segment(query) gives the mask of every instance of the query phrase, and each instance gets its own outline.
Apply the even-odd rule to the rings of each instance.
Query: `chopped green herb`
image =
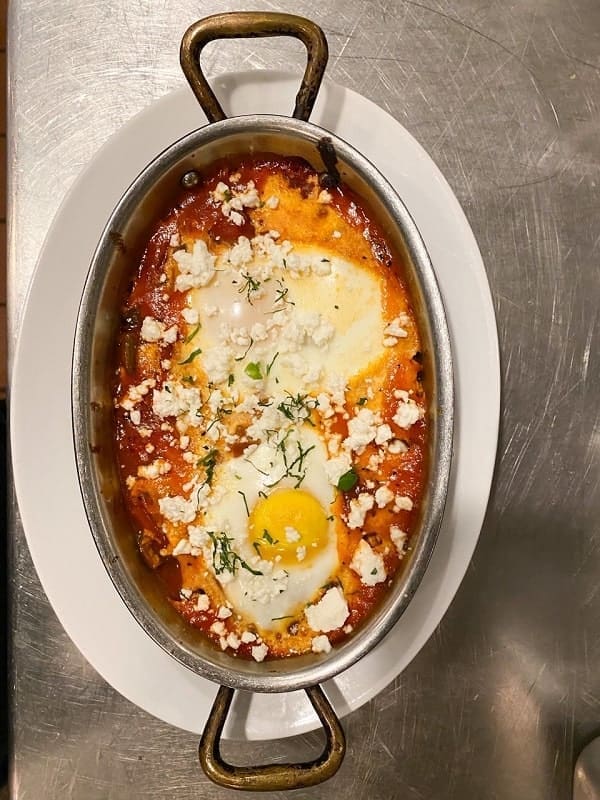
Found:
[[[267,366],[266,369],[266,375],[268,376],[273,366],[275,361],[279,355],[279,352],[276,352],[271,361]]]
[[[362,406],[366,404],[367,401],[367,397],[360,397],[357,403],[358,406]]]
[[[189,343],[197,334],[201,327],[201,323],[198,323],[194,330],[184,339],[184,343]]]
[[[284,310],[286,304],[295,305],[295,302],[287,298],[289,290],[281,279],[277,279],[278,288],[274,299],[274,305],[281,304],[280,306],[274,309],[271,313],[277,313]],[[284,267],[285,265],[285,258],[284,260]]]
[[[335,304],[334,307],[337,310],[339,310],[339,305]]]
[[[234,375],[232,374],[231,373],[228,377],[228,386],[231,386],[234,382]]]
[[[226,189],[223,193],[224,202],[230,202],[233,196],[231,191],[230,189]]]
[[[250,342],[250,343],[247,348],[243,355],[239,357],[236,357],[235,360],[237,362],[242,361],[247,355],[254,342],[252,338],[251,337]]]
[[[240,273],[245,280],[245,282],[238,291],[239,294],[246,293],[247,298],[248,302],[252,305],[252,293],[258,291],[260,287],[261,282],[255,279],[248,273]]]
[[[303,395],[299,393],[294,397],[291,393],[287,392],[288,397],[277,406],[278,410],[286,416],[291,422],[307,422],[312,425],[315,425],[310,418],[312,410],[318,406],[318,400],[312,397],[307,394]]]
[[[182,379],[184,382],[191,383],[191,384],[195,383],[195,377],[190,375],[187,375],[182,378]]]
[[[249,518],[250,514],[249,509],[246,497],[244,492],[240,490],[238,490],[238,495],[239,493],[242,497],[247,515]]]
[[[225,533],[221,532],[217,533],[209,531],[207,532],[213,544],[212,555],[213,567],[216,575],[219,575],[226,571],[234,575],[237,570],[238,566],[245,569],[254,575],[261,575],[264,573],[253,569],[232,549],[231,544],[234,540]]]
[[[214,474],[215,467],[216,467],[218,451],[217,449],[211,449],[206,455],[197,462],[197,466],[204,466],[206,473],[206,483],[211,484]]]
[[[328,519],[326,520],[330,521],[334,521],[334,516],[332,515],[326,518]]]
[[[339,478],[337,488],[345,492],[350,491],[356,484],[358,480],[358,476],[353,467]]]
[[[284,616],[273,618],[272,617],[271,621],[275,621],[287,619],[294,619],[293,615],[286,615],[288,616]]]
[[[277,544],[280,540],[275,539],[274,540],[266,528],[263,531],[262,537],[268,544],[273,545]]]
[[[198,355],[202,353],[202,349],[198,348],[199,349],[194,350],[186,359],[180,362],[179,363],[178,361],[179,365],[183,365],[191,363]]]
[[[260,552],[260,543],[255,541],[252,545],[256,551],[259,557],[263,557],[262,556]]]
[[[249,377],[254,380],[258,380],[262,378],[262,374],[260,364],[256,362],[249,362],[246,366],[244,370],[245,374]]]
[[[168,393],[172,393],[171,390],[170,386],[167,384],[165,384],[163,388]]]
[[[376,575],[377,573],[377,568],[374,568],[371,572],[370,574],[372,575]]]

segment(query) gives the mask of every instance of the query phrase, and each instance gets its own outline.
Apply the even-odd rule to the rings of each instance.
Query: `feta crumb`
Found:
[[[398,339],[394,337],[390,336],[386,336],[383,340],[383,343],[384,347],[393,347],[398,344]]]
[[[160,513],[168,520],[173,523],[189,523],[193,521],[197,512],[197,505],[194,499],[187,500],[181,496],[170,497],[158,498]]]
[[[286,539],[289,542],[295,542],[300,540],[301,536],[297,529],[291,526],[286,526],[284,530]]]
[[[402,398],[399,403],[395,414],[392,418],[392,420],[398,427],[406,429],[410,427],[420,419],[421,419],[424,413],[414,400],[410,399],[406,393],[406,398]]]
[[[316,604],[310,605],[305,608],[305,614],[308,624],[312,630],[325,633],[336,629],[342,626],[349,614],[349,612],[346,600],[340,588],[336,586],[329,589]]]
[[[199,316],[198,311],[194,308],[184,308],[181,313],[181,315],[186,322],[191,325],[197,324],[199,320]]]
[[[328,204],[332,201],[332,196],[326,189],[322,189],[317,198],[317,202],[323,204]]]
[[[156,342],[160,340],[164,334],[165,328],[164,324],[151,317],[146,316],[142,322],[141,333],[142,339],[147,342]]]
[[[373,508],[375,501],[373,495],[366,493],[360,493],[357,498],[350,501],[350,512],[347,521],[349,529],[361,528],[364,523],[367,512]]]
[[[251,653],[254,660],[258,662],[262,662],[265,658],[268,652],[268,648],[266,644],[262,643],[262,644],[255,646],[251,647]]]
[[[383,558],[380,554],[375,552],[365,540],[361,540],[353,555],[352,561],[350,563],[350,568],[359,575],[362,583],[367,586],[373,586],[385,580],[386,576],[385,568]]]
[[[241,636],[241,641],[244,643],[251,643],[255,641],[256,641],[256,635],[253,633],[249,631],[243,631],[242,635]]]
[[[346,624],[343,629],[344,633],[349,634],[353,631],[353,626],[349,624]]]
[[[378,488],[375,493],[375,501],[378,508],[383,508],[393,500],[394,500],[394,493],[387,486],[383,485]]]
[[[137,470],[138,477],[153,479],[166,474],[171,471],[171,464],[165,460],[160,458],[147,465],[140,465]]]
[[[210,607],[210,600],[208,594],[199,594],[195,606],[195,610],[200,611],[207,611]]]
[[[311,646],[312,652],[317,653],[327,653],[331,651],[331,645],[327,636],[323,634],[312,639]]]
[[[334,230],[332,234],[333,238],[339,239],[342,235],[340,231],[338,230]]]
[[[384,336],[393,337],[397,339],[406,338],[408,335],[407,331],[401,326],[401,317],[397,317],[388,324],[384,330]]]
[[[179,233],[175,232],[177,233],[172,234],[169,241],[169,245],[172,247],[179,247],[181,243],[180,237]]]
[[[231,609],[226,606],[222,606],[218,609],[217,616],[220,619],[226,619],[232,615],[232,613]]]
[[[280,202],[278,197],[273,195],[269,197],[265,203],[265,206],[271,209],[277,209],[279,205],[279,201]]]
[[[342,452],[337,456],[326,461],[325,464],[325,471],[330,484],[337,487],[340,478],[350,470],[352,466],[352,463],[350,457],[347,452]]]
[[[398,439],[392,439],[387,446],[388,452],[393,454],[397,454],[404,453],[408,451],[408,447],[402,440]]]
[[[136,426],[140,425],[141,421],[141,413],[138,409],[134,409],[129,412],[129,417],[132,424]]]
[[[191,554],[191,547],[190,543],[186,538],[182,538],[178,542],[173,549],[172,554],[174,556],[183,555],[187,555]]]
[[[192,590],[188,588],[182,588],[180,591],[180,595],[185,599],[189,599],[192,595]]]
[[[215,621],[210,627],[210,631],[214,633],[219,636],[225,636],[226,632],[226,629],[222,621]]]
[[[407,537],[407,533],[398,526],[392,525],[389,530],[390,534],[390,538],[396,547],[399,557],[402,558],[404,554],[404,549]]]
[[[377,434],[377,426],[380,421],[380,417],[371,410],[367,408],[361,408],[356,416],[349,420],[348,427],[349,436],[344,440],[344,449],[348,451],[354,451],[359,454],[363,453],[366,446],[376,438]]]
[[[180,250],[172,254],[178,266],[179,272],[175,280],[175,289],[182,292],[192,288],[197,288],[208,285],[216,273],[214,268],[216,257],[210,253],[206,244],[201,238],[194,242],[192,251]]]
[[[296,557],[299,562],[304,560],[304,559],[306,555],[306,547],[304,546],[298,546],[296,550]]]
[[[237,635],[233,632],[230,632],[226,638],[227,645],[236,651],[239,647],[241,642]]]
[[[387,424],[382,424],[377,427],[376,435],[375,440],[375,444],[379,445],[384,444],[394,437],[393,436],[390,426]]]
[[[394,510],[403,510],[410,511],[413,507],[413,503],[410,497],[406,496],[396,495],[395,499],[395,503]]]

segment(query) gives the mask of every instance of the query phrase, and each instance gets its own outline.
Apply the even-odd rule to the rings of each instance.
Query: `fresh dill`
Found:
[[[245,493],[243,491],[239,490],[238,489],[238,494],[242,497],[244,504],[247,516],[249,517],[250,515],[249,509]]]
[[[186,344],[192,341],[199,331],[201,327],[201,323],[198,323],[194,330],[184,339],[184,343]]]
[[[242,272],[241,276],[245,279],[245,283],[238,289],[238,293],[242,294],[245,293],[249,304],[253,306],[252,297],[252,293],[256,293],[260,288],[261,282],[252,277],[248,272]]]
[[[198,355],[202,353],[202,348],[197,348],[199,349],[194,350],[186,359],[180,362],[178,362],[180,366],[181,365],[185,365],[191,363]]]
[[[212,449],[197,462],[197,466],[202,466],[205,468],[206,476],[206,484],[211,485],[217,461],[218,449]]]
[[[268,377],[275,362],[275,361],[279,355],[279,352],[276,352],[271,361],[267,366],[266,369],[266,374]]]
[[[307,394],[303,395],[299,393],[295,396],[287,392],[287,398],[280,403],[277,407],[280,412],[288,419],[293,422],[307,422],[314,427],[314,424],[311,419],[311,414],[314,409],[318,407],[318,400]]]
[[[262,575],[263,573],[257,570],[252,569],[242,557],[233,550],[231,544],[234,540],[224,532],[216,533],[208,530],[208,535],[212,542],[212,555],[213,567],[216,575],[220,575],[224,572],[235,574],[239,566],[254,575]]]
[[[250,349],[253,345],[254,344],[254,340],[250,337],[250,342],[245,352],[244,352],[242,356],[234,358],[236,362],[242,361],[247,355]]]

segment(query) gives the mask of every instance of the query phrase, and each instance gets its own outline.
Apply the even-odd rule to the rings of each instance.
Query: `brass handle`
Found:
[[[228,788],[255,791],[276,791],[313,786],[326,780],[334,775],[342,763],[345,752],[345,736],[339,720],[332,707],[319,686],[308,687],[305,691],[323,726],[326,736],[326,743],[322,754],[315,760],[304,763],[287,763],[244,767],[231,765],[223,760],[220,753],[220,739],[234,693],[232,688],[220,686],[199,745],[199,757],[202,768],[208,777],[217,784]]]
[[[291,14],[257,11],[253,12],[235,12],[213,15],[194,23],[183,36],[180,52],[180,61],[184,74],[210,123],[226,119],[225,113],[205,77],[200,64],[200,55],[206,44],[217,39],[281,36],[290,36],[300,39],[307,49],[307,65],[296,99],[293,117],[307,121],[310,115],[320,87],[328,58],[328,44],[320,27],[308,19]]]

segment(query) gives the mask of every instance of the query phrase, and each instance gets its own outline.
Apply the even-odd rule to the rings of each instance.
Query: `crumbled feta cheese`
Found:
[[[171,464],[163,459],[157,459],[148,465],[140,465],[137,470],[138,477],[153,479],[166,474],[171,471]]]
[[[193,498],[187,500],[183,497],[179,496],[171,497],[169,496],[164,498],[159,498],[158,503],[161,514],[172,523],[189,523],[193,521],[197,512],[197,501]]]
[[[268,208],[273,209],[277,209],[279,205],[279,198],[276,196],[272,195],[266,200],[265,205]]]
[[[199,315],[197,309],[193,308],[187,308],[187,307],[182,310],[181,315],[186,322],[191,325],[197,324],[199,320]]]
[[[138,409],[134,409],[129,412],[129,417],[132,424],[137,426],[140,425],[141,421],[141,413]]]
[[[210,541],[210,537],[208,536],[207,529],[201,526],[189,525],[187,529],[188,537],[192,546],[196,548],[200,549],[208,545]]]
[[[332,270],[331,261],[328,259],[321,258],[313,262],[311,267],[313,274],[323,277],[331,274]]]
[[[226,639],[228,646],[235,650],[239,648],[241,642],[237,635],[233,632],[230,632]]]
[[[376,438],[377,434],[377,429],[380,419],[378,415],[368,408],[361,408],[356,416],[349,420],[348,427],[349,436],[344,440],[344,449],[348,451],[354,451],[359,454],[363,452],[366,446]]]
[[[175,289],[182,292],[194,288],[205,286],[211,281],[215,274],[214,268],[216,257],[210,253],[206,244],[202,239],[195,240],[191,253],[181,249],[172,254],[178,266],[179,273],[175,280]]]
[[[238,239],[236,244],[231,248],[227,254],[227,259],[231,265],[239,269],[253,260],[253,253],[250,241],[246,236],[240,236]]]
[[[199,412],[202,402],[199,388],[188,387],[172,381],[166,381],[163,386],[162,390],[153,390],[153,411],[155,415],[161,418],[172,416],[178,417],[182,416],[182,422],[186,425],[197,426],[203,421]]]
[[[384,332],[384,336],[393,337],[397,339],[406,338],[408,335],[407,331],[400,325],[401,319],[400,317],[397,317],[385,327]]]
[[[349,612],[346,600],[340,588],[336,586],[329,589],[316,604],[310,605],[305,608],[305,614],[308,624],[312,630],[325,633],[336,629],[342,626],[349,614]]]
[[[387,446],[388,452],[394,454],[398,454],[403,453],[408,451],[408,447],[402,440],[398,439],[392,439]]]
[[[297,547],[296,552],[296,557],[298,561],[303,561],[306,555],[306,547],[302,545],[302,546]]]
[[[394,492],[390,490],[387,486],[383,485],[378,488],[375,493],[375,501],[378,508],[383,508],[393,500],[394,500]]]
[[[313,638],[311,642],[311,646],[312,652],[317,653],[327,653],[331,651],[331,645],[327,636],[323,634]]]
[[[413,507],[413,503],[410,497],[406,496],[396,495],[395,500],[395,505],[394,510],[405,510],[410,511]]]
[[[291,543],[296,542],[300,540],[301,536],[297,529],[291,526],[286,526],[284,530],[285,534],[286,540]]]
[[[181,538],[174,548],[172,552],[173,556],[184,555],[191,554],[191,547],[190,542],[185,538]]]
[[[398,344],[398,339],[394,337],[388,336],[387,336],[383,339],[383,343],[384,347],[393,347]]]
[[[332,201],[332,196],[326,189],[322,189],[317,198],[317,202],[323,204],[328,204]]]
[[[379,445],[384,444],[394,437],[393,436],[390,426],[387,424],[382,424],[377,427],[376,435],[375,440],[375,444]]]
[[[200,611],[207,611],[210,607],[210,600],[208,594],[199,594],[195,606],[195,610]]]
[[[144,449],[148,454],[152,454],[154,452],[155,448],[151,443],[147,443],[149,444],[146,444]]]
[[[181,243],[180,237],[179,233],[175,233],[173,234],[172,234],[169,241],[169,245],[172,247],[179,247]]]
[[[395,414],[392,418],[392,421],[401,428],[407,429],[419,420],[423,415],[423,411],[413,399],[409,399],[407,394],[406,399],[401,399],[399,403]]]
[[[119,405],[126,410],[130,411],[134,409],[135,405],[141,401],[143,397],[147,395],[150,390],[156,386],[156,381],[153,379],[146,379],[139,384],[131,386],[128,389],[125,397],[120,401]]]
[[[172,365],[170,359],[164,359],[161,361],[161,365],[162,369],[166,370],[170,370]]]
[[[165,325],[161,322],[147,315],[142,322],[141,333],[141,338],[147,342],[156,342],[160,340],[165,332]]]
[[[244,643],[251,643],[255,641],[256,641],[256,635],[253,633],[249,631],[243,631],[241,637],[241,641]]]
[[[325,470],[329,481],[333,486],[337,486],[341,477],[351,469],[352,465],[350,457],[347,452],[342,452],[337,456],[325,462]]]
[[[380,554],[375,552],[365,540],[361,540],[353,555],[352,561],[350,563],[350,568],[359,575],[362,583],[367,586],[373,586],[385,580],[386,576],[385,568],[383,558]]]
[[[210,627],[210,631],[214,633],[219,636],[225,636],[226,632],[226,628],[222,621],[215,621]]]
[[[334,230],[332,234],[333,238],[339,239],[342,235],[340,231],[338,230]]]
[[[398,555],[402,558],[404,554],[404,549],[407,537],[407,533],[398,526],[392,525],[389,530],[391,540],[394,544],[398,552]]]
[[[231,609],[226,606],[222,606],[218,609],[217,616],[220,619],[225,619],[231,616],[233,614],[232,613]]]
[[[366,493],[360,493],[357,498],[350,501],[350,512],[347,521],[349,529],[361,528],[364,523],[367,512],[373,508],[375,501],[373,495]]]
[[[262,644],[255,646],[251,647],[251,653],[254,660],[258,662],[262,662],[265,658],[268,652],[268,648],[266,644],[262,643]]]

